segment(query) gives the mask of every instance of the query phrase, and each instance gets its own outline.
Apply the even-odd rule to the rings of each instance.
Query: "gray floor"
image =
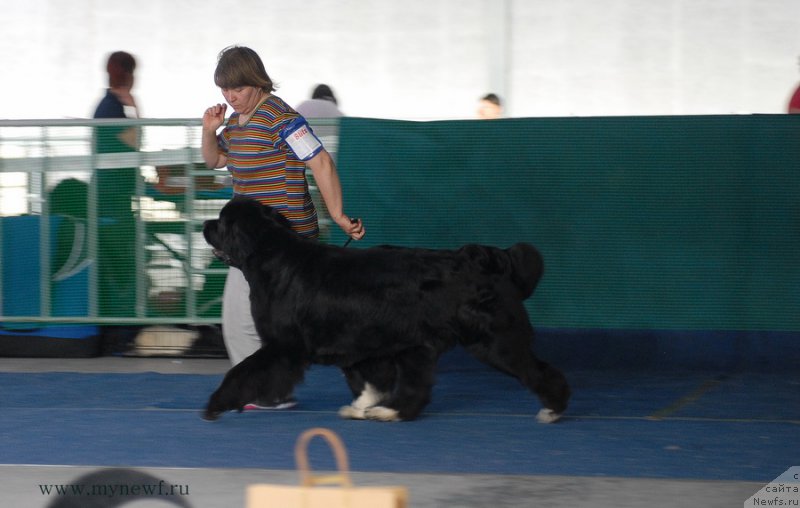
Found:
[[[410,507],[526,507],[530,506],[611,508],[640,507],[678,507],[697,506],[726,508],[741,505],[764,485],[746,482],[692,481],[649,479],[545,476],[389,474],[353,472],[353,481],[359,485],[405,485],[410,491]],[[245,506],[244,493],[247,485],[255,483],[293,484],[297,482],[297,472],[251,469],[201,469],[153,468],[139,470],[161,479],[189,494],[181,497],[195,508],[225,508]],[[225,372],[229,366],[227,360],[199,360],[155,358],[120,358],[105,357],[94,359],[32,359],[0,358],[0,372],[142,372],[211,374]],[[51,465],[32,465],[0,464],[0,494],[3,506],[18,507],[46,507],[57,496],[42,494],[42,486],[67,484],[98,468]],[[125,505],[139,508],[171,505],[163,500],[137,499]]]

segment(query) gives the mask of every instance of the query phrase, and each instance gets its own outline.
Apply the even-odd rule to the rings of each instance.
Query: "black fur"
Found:
[[[263,345],[261,349],[231,369],[208,402],[204,417],[210,420],[255,400],[275,400],[289,395],[311,364],[339,365],[356,400],[368,384],[380,397],[364,407],[343,408],[342,416],[386,420],[410,420],[416,418],[430,401],[436,363],[441,353],[460,344],[480,360],[515,377],[538,396],[544,408],[557,418],[566,408],[570,393],[566,380],[560,371],[537,359],[531,351],[533,330],[522,302],[534,291],[543,270],[542,258],[535,248],[522,242],[507,249],[471,244],[454,251],[391,247],[348,249],[302,238],[290,229],[287,220],[274,210],[247,198],[234,198],[221,210],[219,219],[206,221],[203,235],[221,259],[242,270],[250,286],[253,317]]]

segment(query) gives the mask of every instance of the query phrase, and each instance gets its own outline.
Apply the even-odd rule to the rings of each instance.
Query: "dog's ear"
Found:
[[[226,252],[230,255],[232,259],[241,264],[245,260],[255,252],[256,231],[250,231],[248,227],[252,221],[244,220],[231,221],[226,224],[226,241],[228,245]]]

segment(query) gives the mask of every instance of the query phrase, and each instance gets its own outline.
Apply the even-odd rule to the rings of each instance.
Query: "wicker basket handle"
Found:
[[[295,448],[295,459],[301,478],[301,485],[305,486],[322,485],[339,485],[347,487],[353,486],[350,476],[347,452],[339,436],[331,430],[324,428],[312,428],[303,432],[298,439]],[[316,436],[323,437],[333,452],[337,463],[338,474],[330,475],[313,475],[309,463],[307,452],[309,442]]]

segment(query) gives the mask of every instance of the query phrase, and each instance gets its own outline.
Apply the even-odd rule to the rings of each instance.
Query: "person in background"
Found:
[[[136,60],[131,54],[123,51],[116,51],[108,57],[106,68],[108,75],[108,87],[105,95],[95,109],[94,118],[139,118],[138,108],[132,90],[134,83],[134,73],[136,66]],[[119,128],[115,136],[111,136],[107,140],[124,144],[125,148],[119,151],[133,151],[138,150],[139,141],[137,129],[130,128]]]
[[[220,52],[214,78],[227,104],[218,103],[209,107],[203,113],[201,147],[203,159],[209,168],[227,167],[232,176],[234,196],[247,196],[272,207],[287,218],[296,232],[304,237],[314,239],[319,235],[318,219],[306,178],[306,165],[310,169],[333,221],[351,238],[358,240],[364,236],[365,230],[361,220],[353,220],[345,214],[340,183],[335,164],[303,116],[274,94],[275,87],[257,53],[248,47],[232,46]],[[251,315],[248,284],[240,270],[230,266],[225,284],[222,313],[223,338],[231,361],[235,366],[262,346]],[[251,402],[244,409],[291,408],[297,403],[293,396],[284,400]],[[226,121],[225,114],[229,104],[234,109]]]
[[[479,101],[479,105],[477,111],[478,118],[483,119],[497,119],[502,117],[503,111],[502,103],[499,97],[493,93],[489,93],[481,98]]]
[[[133,317],[136,303],[135,228],[135,217],[132,210],[131,199],[135,195],[139,168],[98,168],[94,174],[97,198],[98,264],[98,312],[101,317]],[[137,104],[132,93],[136,60],[131,54],[124,51],[116,51],[109,56],[106,65],[108,77],[108,87],[105,95],[95,109],[94,118],[99,119],[139,118]],[[98,125],[95,129],[95,149],[97,154],[104,154],[133,152],[139,150],[139,129],[133,126]]]
[[[338,144],[338,125],[331,122],[320,122],[315,120],[338,119],[344,115],[338,107],[338,102],[332,89],[326,84],[319,84],[314,87],[310,99],[303,101],[294,108],[304,117],[314,123],[314,130],[318,137],[333,146],[332,150],[335,154]],[[329,239],[330,231],[330,218],[325,203],[321,199],[312,175],[309,181],[312,191],[312,195],[318,215],[321,230],[320,237],[325,240]]]
[[[796,89],[790,99],[787,108],[787,112],[790,114],[800,114],[800,84]],[[800,63],[800,57],[797,62]]]
[[[296,106],[296,111],[304,117],[308,119],[325,118],[338,118],[344,115],[339,109],[337,100],[331,88],[325,84],[319,84],[314,88],[310,99],[304,101]]]

